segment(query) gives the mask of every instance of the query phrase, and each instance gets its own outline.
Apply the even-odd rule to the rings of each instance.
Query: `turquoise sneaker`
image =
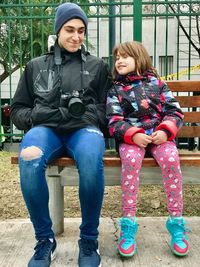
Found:
[[[170,246],[173,253],[178,256],[185,256],[188,252],[189,250],[188,239],[186,235],[186,232],[190,231],[189,230],[185,228],[185,221],[183,217],[175,217],[173,218],[169,217],[166,223],[166,227],[171,236],[171,239]]]
[[[120,227],[121,225],[121,229],[120,236],[118,242],[118,250],[121,255],[125,257],[130,257],[134,255],[136,251],[136,247],[135,236],[137,232],[138,228],[138,225],[136,221],[136,218],[134,218],[134,221],[128,218],[121,218],[119,222]]]

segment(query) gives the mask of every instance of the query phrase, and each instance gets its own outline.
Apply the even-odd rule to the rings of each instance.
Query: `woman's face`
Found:
[[[69,52],[76,52],[84,42],[85,30],[85,26],[82,20],[78,19],[72,19],[65,23],[61,28],[58,35],[58,43],[61,48],[63,48]]]
[[[124,54],[123,55],[123,56],[118,53],[117,53],[115,65],[116,71],[121,75],[125,75],[131,72],[134,72],[135,70],[135,59],[132,57],[128,55]]]

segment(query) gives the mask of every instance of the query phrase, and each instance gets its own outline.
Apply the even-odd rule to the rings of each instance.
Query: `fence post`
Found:
[[[134,1],[134,19],[133,17],[134,23],[133,25],[134,29],[134,40],[137,41],[141,42],[142,40],[142,0],[136,0],[138,1]]]
[[[111,68],[112,66],[113,61],[112,54],[112,50],[115,45],[116,40],[115,40],[116,38],[115,33],[116,33],[115,16],[115,5],[113,4],[114,2],[113,0],[109,0],[109,64]]]

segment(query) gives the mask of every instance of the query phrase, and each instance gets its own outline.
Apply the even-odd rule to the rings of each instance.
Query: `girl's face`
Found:
[[[117,53],[115,65],[116,71],[121,75],[125,75],[131,72],[134,72],[135,70],[135,59],[132,57],[128,55],[124,54],[123,55],[123,56],[118,53]]]

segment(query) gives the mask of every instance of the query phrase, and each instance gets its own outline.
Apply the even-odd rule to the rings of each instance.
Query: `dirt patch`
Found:
[[[20,188],[18,166],[10,164],[10,158],[13,153],[1,151],[0,154],[0,193],[1,191],[0,200],[0,219],[27,218],[28,216],[22,196]],[[165,196],[161,185],[141,185],[139,192],[138,207],[137,216],[167,216]],[[102,211],[102,217],[121,217],[121,194],[119,186],[107,187],[105,188],[104,201]],[[200,185],[183,185],[184,203],[184,216],[200,216]],[[78,198],[78,187],[65,187],[65,206],[64,204],[65,217],[80,217],[80,210]]]

